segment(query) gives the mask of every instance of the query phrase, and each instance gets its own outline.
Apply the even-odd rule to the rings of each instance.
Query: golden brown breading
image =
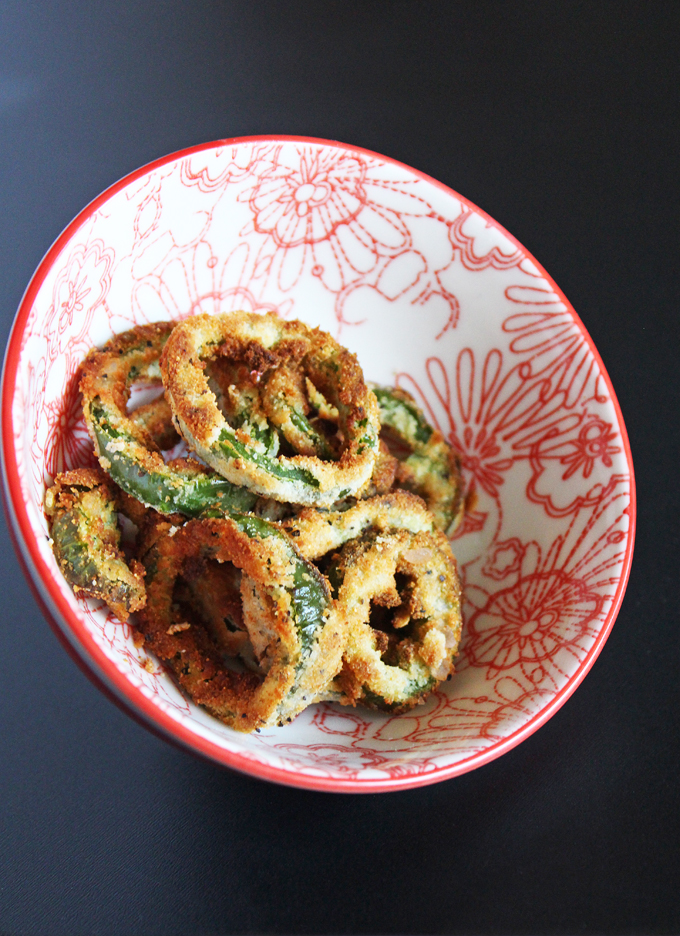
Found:
[[[243,485],[262,495],[287,502],[328,506],[338,499],[356,493],[368,483],[376,460],[379,426],[377,402],[366,386],[357,358],[337,343],[330,335],[296,321],[285,322],[273,314],[261,315],[237,312],[214,316],[201,315],[185,320],[174,329],[162,354],[161,367],[167,396],[183,436],[200,457],[233,483]],[[204,372],[204,364],[219,357],[244,363],[266,383],[276,368],[298,368],[339,411],[338,433],[343,442],[336,460],[307,455],[277,455],[272,427],[255,412],[239,426],[232,426],[219,409]],[[292,398],[288,409],[292,420],[304,425],[305,413],[294,411]],[[285,401],[279,399],[278,417],[284,423]]]
[[[348,642],[343,657],[343,669],[336,682],[344,697],[340,701],[351,704],[358,703],[395,712],[405,711],[424,700],[439,682],[450,677],[461,634],[461,588],[455,561],[446,538],[441,531],[411,533],[404,529],[383,534],[371,534],[348,543],[336,558],[329,573],[331,581],[337,581],[338,603],[349,620]]]
[[[103,600],[121,621],[126,621],[129,615],[143,607],[146,601],[143,567],[134,559],[128,564],[121,548],[121,535],[116,512],[127,509],[118,489],[100,469],[81,468],[59,474],[45,495],[45,511],[49,524],[54,555],[64,576],[75,592]]]
[[[404,529],[414,533],[432,531],[434,527],[434,521],[421,498],[407,491],[397,490],[387,494],[359,501],[349,509],[338,511],[326,511],[304,508],[296,516],[282,522],[284,527],[294,539],[297,548],[306,559],[317,560],[351,540],[357,539],[370,530],[381,532]]]
[[[163,519],[146,529],[141,554],[147,570],[148,605],[139,616],[139,626],[147,647],[171,668],[181,686],[193,700],[231,727],[241,732],[290,720],[316,698],[321,688],[339,671],[345,639],[344,621],[331,607],[327,584],[317,571],[299,558],[291,542],[279,533],[266,535],[268,525],[261,521],[246,522],[245,529],[229,518],[190,521],[178,529]],[[175,587],[179,577],[192,577],[192,564],[199,560],[229,563],[240,572],[240,614],[262,673],[238,673],[226,665],[224,658],[225,644],[213,634],[210,620],[197,614],[190,620]],[[257,523],[265,533],[257,534]]]
[[[439,431],[431,425],[411,394],[399,387],[385,387],[371,385],[377,397],[381,421],[381,440],[387,443],[392,454],[396,456],[399,462],[396,474],[396,485],[416,493],[424,499],[434,516],[437,527],[450,535],[461,521],[465,509],[464,488],[459,457]]]

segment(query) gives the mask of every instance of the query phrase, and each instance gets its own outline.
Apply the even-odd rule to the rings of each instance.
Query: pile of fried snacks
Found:
[[[77,468],[57,475],[44,500],[56,562],[75,593],[102,600],[122,622],[134,613],[135,639],[165,664],[187,696],[233,729],[246,732],[289,722],[311,703],[327,700],[400,714],[423,701],[438,683],[451,677],[461,633],[461,586],[447,536],[461,519],[465,503],[458,459],[440,433],[431,427],[411,396],[401,389],[366,385],[357,358],[325,332],[269,314],[232,313],[138,326],[90,352],[82,365],[81,388],[85,420],[100,468]],[[161,395],[129,412],[131,390],[141,385]],[[184,439],[192,457],[170,458],[168,453]]]

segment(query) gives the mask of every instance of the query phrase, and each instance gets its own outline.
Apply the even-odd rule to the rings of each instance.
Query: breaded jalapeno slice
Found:
[[[335,683],[341,694],[337,699],[346,704],[358,703],[394,713],[406,711],[422,701],[441,681],[450,677],[461,634],[461,589],[455,562],[445,535],[441,531],[412,533],[406,529],[387,533],[371,532],[346,544],[327,569],[327,575],[337,595],[337,603],[349,620],[347,645],[343,657],[343,668]]]
[[[460,586],[456,565],[447,537],[435,527],[434,519],[419,496],[398,489],[386,495],[370,498],[344,511],[303,510],[284,524],[303,556],[319,563],[330,580],[339,613],[348,621],[348,641],[340,674],[322,697],[346,704],[361,704],[397,713],[418,704],[440,681],[450,676],[461,633]]]
[[[241,732],[288,722],[312,702],[340,668],[346,633],[343,619],[334,610],[327,582],[314,566],[300,557],[289,537],[280,528],[257,517],[192,519],[178,529],[162,518],[149,526],[144,535],[141,554],[146,569],[147,607],[140,613],[138,627],[148,648],[166,663],[188,695],[227,725]],[[237,581],[241,607],[232,606],[228,617],[235,631],[247,630],[253,659],[261,672],[236,671],[227,659],[235,653],[244,656],[241,640],[231,644],[214,629],[214,610],[194,601],[186,602],[177,581],[184,578],[183,587],[196,575],[191,566],[197,562],[230,563],[232,600]]]
[[[366,499],[343,511],[325,511],[305,508],[294,517],[283,521],[283,525],[294,540],[297,548],[305,558],[315,561],[338,549],[348,542],[359,538],[369,531],[384,533],[402,529],[414,533],[434,531],[434,520],[421,498],[403,490],[397,490],[387,494]]]
[[[252,510],[258,497],[220,476],[184,459],[166,464],[159,447],[178,438],[167,424],[170,409],[162,399],[129,415],[126,411],[132,385],[138,382],[161,385],[159,357],[175,323],[163,322],[138,327],[111,339],[101,350],[90,351],[82,367],[81,388],[85,421],[101,465],[114,481],[127,493],[163,514],[180,513],[194,518],[208,509],[218,509],[225,513]]]
[[[367,388],[356,357],[323,332],[296,321],[283,321],[272,313],[264,315],[236,312],[214,316],[198,315],[177,325],[165,346],[161,360],[163,381],[178,429],[199,457],[231,482],[245,486],[257,494],[290,503],[325,506],[358,492],[369,482],[378,452],[379,415],[374,395]],[[207,363],[221,359],[247,367],[261,391],[262,415],[259,409],[240,420],[231,419],[221,411],[204,370]],[[328,422],[329,436],[313,400],[321,398],[337,413],[337,425]],[[307,380],[313,385],[314,391],[307,389]]]
[[[382,430],[381,437],[388,445],[396,443],[395,452],[400,462],[396,476],[396,484],[422,496],[434,516],[437,527],[445,532],[452,532],[461,520],[464,507],[463,485],[458,458],[441,434],[431,426],[411,395],[402,389],[371,385],[378,402]]]
[[[103,600],[121,621],[126,621],[129,615],[143,607],[146,602],[143,567],[135,559],[128,564],[121,549],[121,534],[118,522],[118,511],[127,512],[121,498],[121,493],[104,473],[96,469],[81,468],[57,475],[54,484],[45,494],[45,511],[48,521],[54,554],[62,573],[75,592]]]

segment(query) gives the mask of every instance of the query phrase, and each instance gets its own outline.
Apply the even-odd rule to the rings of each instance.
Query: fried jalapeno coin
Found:
[[[412,533],[429,532],[434,529],[434,520],[421,498],[406,491],[398,490],[388,494],[363,500],[348,509],[340,511],[325,511],[308,508],[302,510],[294,517],[282,523],[285,528],[294,540],[297,548],[304,557],[310,560],[317,560],[350,541],[359,538],[367,531],[386,532],[403,529]]]
[[[172,321],[136,327],[114,338],[101,349],[89,353],[82,367],[81,389],[86,424],[102,467],[124,491],[163,514],[179,513],[192,517],[200,516],[208,507],[225,513],[252,510],[258,497],[220,476],[186,460],[166,464],[156,442],[171,438],[171,432],[162,425],[168,414],[167,403],[158,402],[132,414],[126,413],[131,386],[137,382],[160,383],[159,356],[174,326]]]
[[[464,507],[463,485],[458,458],[441,434],[429,424],[412,396],[402,389],[371,385],[379,405],[382,436],[388,445],[396,443],[397,455],[400,461],[396,477],[396,484],[422,496],[434,516],[437,527],[445,532],[452,532],[461,520]]]
[[[401,490],[365,500],[344,511],[303,510],[284,524],[303,556],[322,563],[334,591],[339,612],[349,621],[348,644],[344,654],[341,674],[327,689],[324,698],[348,704],[360,703],[393,712],[405,711],[423,699],[441,681],[450,675],[461,632],[460,585],[455,561],[445,534],[435,528],[435,522],[421,498],[407,491]],[[396,609],[390,618],[388,607]]]
[[[367,388],[355,357],[327,334],[296,321],[285,322],[272,313],[264,315],[236,312],[217,316],[199,315],[181,322],[173,331],[160,358],[163,381],[179,430],[196,453],[224,477],[259,494],[289,503],[328,506],[337,500],[355,494],[370,481],[378,449],[379,415],[374,395]],[[246,365],[262,388],[269,417],[263,422],[259,412],[239,424],[224,417],[204,370],[206,363],[220,358]],[[314,393],[303,394],[307,379],[338,416],[333,438],[326,438],[318,421],[312,414]],[[279,432],[270,425],[270,419],[280,430],[291,450],[300,445],[306,454],[279,454],[272,440],[272,431],[278,440]],[[304,376],[306,382],[290,377],[291,372]]]
[[[279,528],[257,517],[193,519],[177,529],[162,519],[147,529],[141,554],[147,573],[148,606],[139,614],[139,627],[147,647],[170,666],[180,685],[194,701],[235,730],[244,731],[288,722],[313,701],[339,669],[346,636],[343,619],[334,611],[327,582],[317,569],[300,557],[289,538]],[[191,579],[190,564],[198,560],[230,563],[240,574],[240,610],[231,612],[233,624],[245,626],[261,673],[236,671],[225,662],[225,643],[203,619],[189,620],[175,585],[181,576]]]
[[[104,473],[96,469],[77,469],[57,475],[54,484],[45,494],[45,511],[49,524],[53,552],[62,573],[75,592],[103,600],[121,621],[126,621],[129,615],[143,607],[146,601],[143,566],[135,560],[128,564],[120,547],[121,535],[118,523],[118,512],[121,508],[121,493]]]
[[[422,701],[437,684],[451,675],[461,633],[461,589],[455,562],[445,535],[440,531],[414,533],[400,529],[389,533],[370,533],[360,539],[348,542],[334,559],[326,573],[337,591],[337,602],[349,619],[348,641],[343,658],[343,668],[335,683],[343,694],[339,700],[346,704],[360,702],[367,706],[396,713],[405,711]]]

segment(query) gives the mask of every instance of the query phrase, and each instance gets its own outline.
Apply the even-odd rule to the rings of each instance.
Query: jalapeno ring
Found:
[[[141,556],[147,571],[148,601],[138,620],[147,647],[170,666],[178,681],[194,701],[235,730],[245,731],[289,721],[313,701],[340,668],[346,629],[343,620],[333,608],[327,582],[315,567],[301,558],[288,537],[277,526],[253,516],[191,520],[174,531],[168,521],[158,520],[146,534]],[[232,563],[241,573],[242,618],[258,655],[263,674],[235,672],[226,666],[218,647],[201,625],[176,618],[184,616],[174,600],[175,584],[189,560],[195,557]]]
[[[199,315],[181,322],[174,330],[163,351],[161,365],[164,386],[180,432],[198,455],[226,478],[265,496],[292,503],[327,506],[340,499],[356,493],[369,482],[378,450],[379,417],[375,398],[365,385],[357,359],[327,334],[294,321],[283,321],[271,312],[265,315],[237,312],[217,316]],[[338,412],[338,432],[343,444],[336,461],[309,455],[275,455],[250,427],[234,427],[222,416],[202,368],[205,362],[221,357],[243,361],[266,382],[272,368],[296,365]]]
[[[383,437],[389,442],[396,437],[399,447],[406,447],[411,454],[401,457],[396,479],[397,484],[423,497],[435,519],[436,526],[445,532],[452,533],[460,522],[464,508],[463,485],[459,459],[439,431],[429,424],[413,397],[403,389],[371,385],[378,402]]]
[[[294,541],[298,550],[307,559],[314,561],[341,547],[348,542],[359,538],[369,531],[383,533],[403,529],[412,533],[431,532],[434,528],[433,518],[421,498],[407,491],[397,490],[387,494],[359,501],[351,508],[341,511],[325,511],[305,508],[294,517],[283,521],[283,525]]]
[[[192,517],[200,516],[208,507],[226,512],[251,510],[256,504],[257,496],[214,473],[205,471],[187,460],[166,464],[156,443],[163,438],[162,421],[168,415],[165,402],[150,405],[142,416],[126,413],[131,385],[137,381],[160,382],[159,356],[174,326],[172,321],[138,327],[115,337],[100,350],[91,350],[82,367],[81,388],[85,421],[101,466],[124,491],[163,514],[179,513]]]
[[[129,614],[142,608],[146,601],[143,566],[134,559],[128,564],[120,547],[121,539],[117,513],[123,506],[116,487],[101,470],[82,468],[59,474],[45,495],[45,511],[49,524],[53,552],[62,573],[76,594],[82,594],[103,600],[121,621],[126,621]]]
[[[337,590],[337,601],[349,621],[348,641],[343,656],[343,668],[334,685],[343,693],[339,700],[349,705],[358,703],[399,714],[422,702],[440,681],[450,677],[462,630],[460,581],[448,541],[441,531],[412,533],[407,530],[398,530],[385,534],[373,533],[345,545],[328,570],[329,579]]]

